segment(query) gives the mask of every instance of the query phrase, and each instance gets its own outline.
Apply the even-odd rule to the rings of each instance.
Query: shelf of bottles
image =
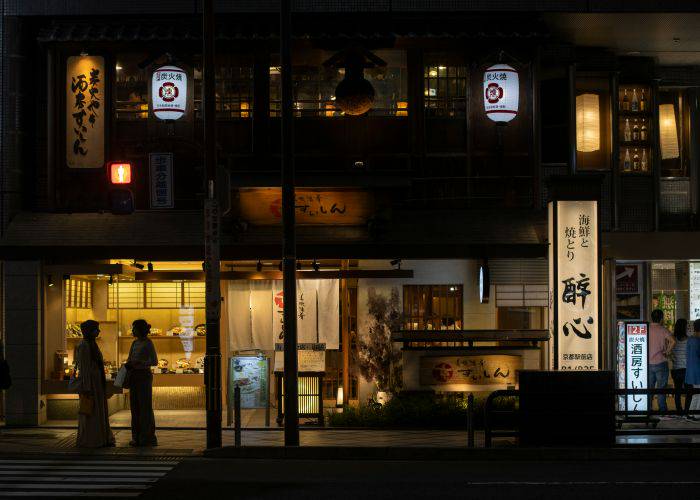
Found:
[[[619,88],[618,109],[619,166],[621,174],[630,175],[643,175],[651,173],[652,157],[652,136],[651,87],[643,85],[622,85]]]

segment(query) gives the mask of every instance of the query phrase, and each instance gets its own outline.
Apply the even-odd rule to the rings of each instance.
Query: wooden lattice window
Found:
[[[403,308],[406,330],[461,330],[463,321],[463,286],[455,284],[451,285],[404,285],[403,290]]]
[[[65,308],[92,309],[92,282],[82,279],[72,279],[64,280]]]
[[[424,66],[424,104],[427,116],[444,117],[466,117],[467,78],[467,66],[435,64]]]

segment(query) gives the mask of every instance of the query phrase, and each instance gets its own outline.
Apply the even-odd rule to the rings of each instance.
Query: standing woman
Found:
[[[674,384],[674,390],[675,408],[678,415],[687,415],[692,397],[688,392],[689,387],[685,384],[686,370],[686,353],[688,336],[687,331],[688,323],[686,319],[678,319],[675,324],[673,334],[675,341],[671,354],[673,365],[671,372],[671,376]],[[686,393],[685,403],[682,410],[681,401],[682,393]]]
[[[685,383],[693,387],[697,390],[700,390],[700,319],[694,321],[694,333],[692,337],[687,340],[687,363]],[[689,410],[700,410],[700,392],[693,396]],[[694,420],[699,417],[695,415],[689,415],[688,418]]]
[[[152,389],[153,377],[150,367],[158,364],[156,351],[152,341],[148,337],[151,325],[141,318],[132,322],[132,334],[135,338],[131,346],[126,366],[129,371],[128,379],[129,395],[132,423],[132,435],[131,446],[157,446],[157,441],[155,434],[155,423],[152,405]]]
[[[75,386],[80,395],[80,402],[81,410],[79,414],[77,440],[77,447],[94,448],[114,446],[115,440],[109,424],[103,356],[96,342],[99,332],[99,323],[93,320],[88,320],[80,324],[83,339],[76,348],[75,355],[75,366],[77,374],[75,381]]]

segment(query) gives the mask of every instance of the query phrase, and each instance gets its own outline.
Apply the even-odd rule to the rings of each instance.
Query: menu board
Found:
[[[325,372],[325,353],[326,345],[323,343],[301,343],[297,345],[298,372]],[[284,344],[280,343],[275,343],[275,355],[274,372],[282,372],[284,369]]]
[[[689,319],[691,322],[700,318],[700,263],[692,262],[689,265],[689,286],[690,304]]]
[[[269,390],[268,363],[268,358],[253,356],[234,356],[229,359],[229,396],[231,404],[233,404],[234,398],[233,392],[236,386],[240,387],[241,391],[241,409],[265,408],[268,406]]]

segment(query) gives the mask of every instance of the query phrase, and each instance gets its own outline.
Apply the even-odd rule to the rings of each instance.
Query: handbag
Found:
[[[117,374],[114,381],[114,387],[119,388],[128,388],[129,375],[129,371],[126,367],[126,365],[122,365]]]
[[[93,396],[86,394],[80,394],[79,399],[79,409],[78,413],[81,415],[90,416],[93,414],[94,406],[95,401]]]

